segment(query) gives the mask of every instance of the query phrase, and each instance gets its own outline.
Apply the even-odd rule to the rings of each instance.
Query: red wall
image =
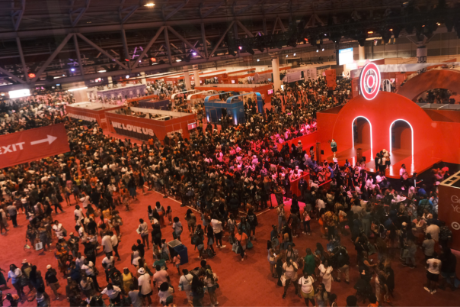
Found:
[[[93,110],[85,109],[77,107],[72,107],[71,105],[67,105],[66,108],[66,112],[78,115],[83,116],[94,118],[95,118],[98,123],[98,124],[102,129],[106,129],[107,127],[106,113],[104,112],[117,109],[121,108],[121,106],[119,106],[108,108],[101,110]]]
[[[452,232],[452,237],[451,248],[456,250],[460,250],[460,189],[455,187],[449,186],[440,185],[439,190],[438,218],[446,223],[446,226],[448,226]]]
[[[118,122],[127,125],[133,125],[144,128],[148,129],[152,129],[153,131],[160,141],[163,141],[168,132],[176,131],[182,129],[182,134],[183,138],[191,138],[188,129],[187,124],[196,122],[196,115],[192,114],[181,117],[176,118],[166,121],[159,121],[146,118],[140,118],[119,114],[111,113],[106,113],[108,126],[110,131],[114,133],[116,132],[112,124],[112,121]]]
[[[390,150],[390,127],[395,120],[402,119],[410,123],[413,129],[414,137],[414,154],[418,159],[433,158],[447,162],[454,163],[460,163],[460,133],[460,122],[457,116],[449,114],[451,122],[435,121],[422,109],[412,101],[400,95],[386,92],[380,92],[374,100],[369,101],[360,96],[352,99],[335,114],[335,112],[317,113],[318,129],[318,141],[322,143],[334,138],[337,143],[340,151],[345,150],[352,147],[352,124],[354,119],[358,117],[366,117],[370,122],[372,127],[373,153],[385,149]],[[409,138],[409,131],[405,131],[402,136],[407,142]]]
[[[399,88],[398,93],[399,94],[412,100],[416,99],[419,95],[428,90],[432,89],[441,88],[450,90],[452,92],[460,93],[460,72],[451,70],[443,69],[445,70],[434,70],[428,71],[417,76],[407,81],[403,86]]]

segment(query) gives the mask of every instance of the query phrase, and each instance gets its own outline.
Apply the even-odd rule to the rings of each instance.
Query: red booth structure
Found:
[[[115,105],[102,103],[82,102],[79,103],[75,103],[67,106],[66,107],[67,116],[73,119],[80,120],[84,123],[89,123],[97,121],[98,125],[103,129],[107,129],[106,111],[115,110],[120,108],[124,105]]]
[[[442,182],[439,186],[438,218],[446,223],[446,224],[451,230],[453,235],[452,236],[451,248],[456,250],[460,250],[460,172],[458,172],[451,176]]]
[[[430,70],[414,77],[408,80],[403,86],[399,88],[398,93],[399,94],[411,100],[415,101],[420,95],[426,91],[434,89],[447,89],[456,95],[460,94],[460,73],[459,71],[444,69],[440,70],[436,69],[434,70]],[[457,103],[459,102],[457,98]]]
[[[154,137],[158,138],[162,142],[167,134],[169,136],[177,132],[181,133],[184,138],[190,138],[189,130],[193,130],[197,127],[196,118],[196,114],[158,110],[131,107],[130,110],[137,114],[141,113],[146,116],[142,117],[131,115],[120,114],[120,110],[108,111],[106,114],[109,131],[117,134],[135,138],[146,141]],[[150,115],[158,117],[150,119]]]
[[[452,163],[458,163],[460,155],[460,134],[454,132],[460,130],[460,112],[456,110],[438,110],[424,109],[407,98],[397,94],[385,92],[380,92],[374,100],[367,100],[362,96],[351,99],[346,105],[317,113],[317,123],[318,133],[315,141],[320,143],[321,148],[326,153],[322,159],[333,161],[329,141],[334,138],[338,146],[337,158],[339,163],[344,162],[346,158],[351,163],[356,163],[356,156],[359,150],[366,159],[366,167],[371,171],[375,171],[374,156],[384,148],[391,153],[391,166],[387,176],[399,178],[399,170],[402,164],[406,165],[407,171],[420,173],[440,161]]]

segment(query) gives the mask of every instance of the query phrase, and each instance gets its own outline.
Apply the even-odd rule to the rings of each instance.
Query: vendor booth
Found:
[[[166,135],[170,136],[177,132],[182,134],[182,138],[189,138],[190,134],[189,130],[193,130],[197,127],[196,122],[196,114],[158,110],[132,107],[106,112],[109,131],[122,135],[135,138],[146,141],[155,137],[163,141]]]
[[[231,117],[234,125],[246,122],[244,103],[243,99],[248,96],[252,96],[256,99],[258,107],[260,113],[263,113],[263,101],[260,93],[253,93],[239,94],[235,92],[225,92],[212,95],[205,98],[204,105],[208,122],[215,123],[219,123],[223,115],[223,110]],[[229,93],[231,96],[225,99]]]
[[[256,92],[260,93],[261,97],[265,103],[271,102],[271,98],[273,95],[273,84],[215,84],[211,85],[195,87],[195,89],[203,91],[206,90],[227,91],[226,92],[230,91],[244,93]]]
[[[77,120],[81,120],[83,124],[88,124],[93,122],[97,122],[100,127],[104,129],[107,128],[106,114],[105,111],[120,109],[123,105],[116,106],[116,105],[100,103],[84,102],[79,102],[81,103],[76,103],[66,106],[67,117]]]
[[[97,97],[104,100],[109,99],[116,100],[120,100],[144,96],[146,91],[146,84],[136,84],[132,85],[128,84],[129,85],[118,87],[109,88],[97,90]]]

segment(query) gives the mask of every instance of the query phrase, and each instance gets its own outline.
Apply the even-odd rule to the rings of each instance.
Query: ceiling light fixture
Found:
[[[147,3],[143,6],[148,7],[150,8],[155,6],[156,5],[152,2],[148,2],[150,3]]]

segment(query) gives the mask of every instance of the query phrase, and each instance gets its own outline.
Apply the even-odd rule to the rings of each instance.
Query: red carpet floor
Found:
[[[267,210],[259,215],[259,226],[256,231],[256,236],[258,240],[254,242],[254,248],[248,252],[248,257],[244,262],[240,262],[240,257],[232,252],[226,235],[227,247],[221,250],[217,250],[217,255],[209,261],[215,273],[219,276],[220,290],[218,290],[218,300],[221,306],[304,306],[304,301],[298,297],[294,295],[294,287],[289,288],[286,299],[282,299],[283,289],[276,285],[276,280],[271,276],[267,259],[266,242],[271,229],[271,225],[277,223],[276,210]],[[417,254],[417,269],[411,269],[403,266],[395,259],[392,266],[396,276],[396,285],[394,301],[394,305],[401,306],[454,306],[459,304],[460,291],[440,290],[433,296],[422,289],[426,280],[423,266],[422,251]],[[135,230],[138,225],[138,218],[148,219],[147,210],[147,205],[154,205],[156,201],[160,201],[163,206],[171,206],[173,210],[173,216],[178,216],[186,226],[183,218],[187,208],[182,206],[176,201],[168,198],[164,199],[161,194],[150,192],[146,196],[139,195],[139,200],[134,202],[131,206],[132,210],[127,212],[120,208],[121,215],[125,222],[122,228],[122,238],[119,248],[122,261],[116,263],[117,268],[129,267],[132,273],[135,269],[130,263],[130,248],[139,237]],[[51,264],[57,268],[57,262],[54,256],[54,250],[41,253],[23,248],[25,243],[26,219],[22,213],[18,218],[20,227],[16,228],[10,227],[9,234],[0,236],[1,250],[0,267],[8,272],[9,264],[14,263],[20,267],[22,259],[26,259],[37,266],[44,276],[46,264]],[[332,292],[337,294],[339,306],[344,306],[346,297],[356,292],[352,287],[359,277],[356,267],[356,254],[348,236],[342,239],[348,249],[351,257],[351,279],[350,286],[344,283],[332,282]],[[308,246],[314,250],[316,242],[320,242],[325,246],[326,240],[321,238],[318,223],[312,222],[312,237],[302,234],[294,240],[301,256],[305,256],[305,250]],[[188,230],[184,229],[182,236],[184,244],[188,247],[189,262],[184,268],[192,269],[199,266],[198,253],[191,247]],[[73,207],[64,206],[65,212],[54,217],[66,226],[69,233],[74,226]],[[101,265],[103,256],[99,255],[96,264],[100,272],[98,279],[100,286],[105,286],[105,275]],[[175,296],[175,303],[180,306],[187,304],[184,292],[176,291]],[[176,290],[179,277],[174,267],[170,266],[169,273]],[[172,240],[172,229],[168,226],[162,229],[163,235],[168,241]],[[69,306],[62,296],[60,301],[53,301],[51,306]],[[153,263],[150,250],[146,251],[146,258],[149,265]],[[66,282],[61,276],[61,287],[60,292],[64,294]],[[22,306],[35,306],[35,302],[25,302]],[[15,291],[10,284],[10,289],[4,290],[3,294]],[[205,297],[204,303],[209,306],[209,297]],[[48,293],[54,299],[51,289],[47,288]],[[154,296],[154,302],[158,304],[158,298]]]

